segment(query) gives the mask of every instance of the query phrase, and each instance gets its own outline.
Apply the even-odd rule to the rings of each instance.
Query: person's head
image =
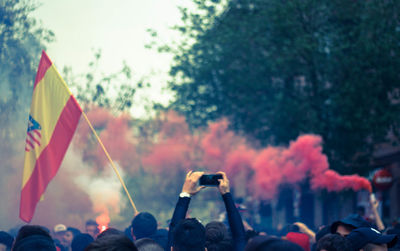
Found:
[[[377,230],[373,228],[357,228],[350,233],[346,238],[348,239],[352,246],[354,250],[361,250],[359,249],[368,250],[387,250],[388,247],[392,247],[396,244],[397,240],[397,235],[383,235]],[[366,245],[368,244],[374,244],[372,245]]]
[[[56,249],[53,240],[48,232],[44,228],[40,226],[31,225],[27,225],[22,227],[19,231],[12,249],[14,251],[26,251],[30,250],[45,251],[56,251]]]
[[[137,251],[137,249],[133,242],[127,237],[124,235],[109,235],[96,240],[89,244],[85,250],[86,251]]]
[[[328,234],[318,240],[316,248],[316,251],[352,251],[352,248],[349,241],[344,237],[338,234]]]
[[[168,230],[164,229],[158,229],[156,233],[150,237],[152,240],[156,241],[159,245],[165,249],[167,249],[168,245]]]
[[[131,223],[132,233],[133,236],[135,240],[137,240],[143,238],[148,237],[156,233],[157,229],[157,222],[154,216],[151,214],[147,212],[142,212],[137,215],[134,218]]]
[[[53,232],[54,234],[53,235],[54,239],[58,240],[61,244],[63,241],[63,239],[65,234],[67,230],[67,227],[65,225],[61,224],[58,224],[54,227]]]
[[[164,251],[164,248],[160,246],[157,242],[149,238],[143,238],[134,242],[138,250],[139,251]]]
[[[98,223],[96,221],[89,219],[91,220],[86,221],[85,228],[86,233],[87,233],[93,237],[93,239],[94,237],[95,239],[99,232]]]
[[[205,251],[205,229],[203,225],[196,219],[192,218],[188,218],[181,221],[177,224],[173,231],[173,243],[172,247],[174,251]]]
[[[93,237],[90,235],[86,233],[82,234],[79,234],[74,237],[72,241],[71,246],[72,251],[84,251],[85,249],[90,243],[94,241]]]
[[[271,237],[263,236],[256,236],[249,241],[245,248],[245,251],[273,251],[277,250],[294,251],[305,251],[300,246],[296,244],[289,241]]]
[[[81,233],[80,232],[78,229],[70,227],[68,227],[64,234],[64,236],[62,238],[61,244],[65,247],[70,247],[73,240],[75,236],[76,236]]]
[[[97,239],[102,238],[105,236],[112,235],[121,235],[125,234],[121,231],[117,229],[113,228],[109,228],[99,234],[97,237]]]
[[[6,251],[11,250],[11,249],[14,239],[11,235],[6,232],[2,231],[0,231],[0,251]]]
[[[361,217],[360,215],[356,214],[352,214],[339,221],[334,222],[331,226],[331,233],[337,233],[343,236],[347,236],[351,231],[357,228],[364,227],[371,227],[371,224]]]
[[[208,223],[205,228],[206,242],[206,246],[208,251],[216,251],[231,250],[233,249],[232,242],[228,229],[225,224],[221,222],[214,221],[209,223]]]
[[[315,236],[316,242],[317,242],[323,237],[331,233],[330,230],[330,226],[322,226],[318,231]]]

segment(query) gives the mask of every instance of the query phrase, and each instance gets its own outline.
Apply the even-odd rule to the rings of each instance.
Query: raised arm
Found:
[[[379,214],[378,209],[379,205],[379,201],[375,199],[376,198],[371,196],[370,198],[370,202],[372,210],[372,212],[374,216],[376,225],[379,231],[382,231],[386,228],[385,227]]]
[[[187,175],[180,194],[169,226],[168,239],[168,251],[172,245],[173,241],[173,231],[175,227],[181,220],[185,218],[189,205],[191,197],[198,193],[198,192],[205,187],[198,186],[198,179],[202,176],[204,172],[197,172],[189,171]]]
[[[217,172],[222,175],[223,179],[219,179],[220,183],[218,187],[223,199],[226,208],[227,216],[234,244],[235,251],[243,251],[246,244],[245,231],[241,216],[238,211],[234,203],[233,198],[230,192],[229,180],[224,172]]]

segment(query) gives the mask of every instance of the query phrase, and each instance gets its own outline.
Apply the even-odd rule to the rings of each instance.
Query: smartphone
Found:
[[[211,174],[207,175],[202,175],[199,180],[199,185],[202,186],[218,186],[219,184],[219,180],[217,179],[223,179],[223,176],[220,174]]]

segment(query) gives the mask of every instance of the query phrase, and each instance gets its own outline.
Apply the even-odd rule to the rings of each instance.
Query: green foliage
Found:
[[[233,128],[246,133],[250,139],[263,144],[286,144],[302,133],[314,133],[322,135],[325,143],[324,147],[332,166],[343,173],[367,172],[375,145],[385,141],[389,130],[396,134],[391,140],[398,143],[399,119],[400,115],[398,90],[399,84],[400,49],[398,43],[400,37],[399,26],[399,16],[400,2],[396,1],[297,0],[242,0],[225,2],[213,1],[193,1],[196,7],[193,12],[181,7],[183,25],[175,27],[185,38],[180,44],[161,47],[161,51],[173,53],[175,62],[170,71],[173,81],[169,84],[178,99],[170,106],[185,115],[192,126],[201,126],[220,117],[229,117]]]
[[[0,0],[0,120],[2,125],[0,131],[0,139],[4,142],[10,142],[11,139],[15,142],[23,142],[22,137],[26,137],[22,130],[26,130],[26,126],[31,98],[33,85],[41,50],[45,48],[44,44],[53,40],[53,33],[45,29],[38,25],[35,19],[28,15],[37,7],[29,1]],[[3,144],[1,151],[5,154],[11,152],[16,145]],[[17,147],[24,148],[18,144]]]
[[[23,1],[1,0],[0,4],[0,91],[1,89],[0,104],[1,118],[3,122],[8,121],[10,115],[15,113],[23,105],[29,104],[34,79],[38,61],[41,54],[40,52],[44,47],[44,43],[50,42],[53,38],[53,33],[39,26],[34,18],[29,17],[29,14],[37,7],[28,1]]]

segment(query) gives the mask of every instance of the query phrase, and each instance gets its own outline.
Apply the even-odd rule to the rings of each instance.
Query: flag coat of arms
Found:
[[[20,207],[20,218],[26,222],[30,222],[35,211],[36,206],[49,183],[56,174],[60,166],[78,123],[82,112],[81,108],[54,66],[43,50],[34,84],[31,107],[28,124],[25,149],[25,156],[21,194]]]

